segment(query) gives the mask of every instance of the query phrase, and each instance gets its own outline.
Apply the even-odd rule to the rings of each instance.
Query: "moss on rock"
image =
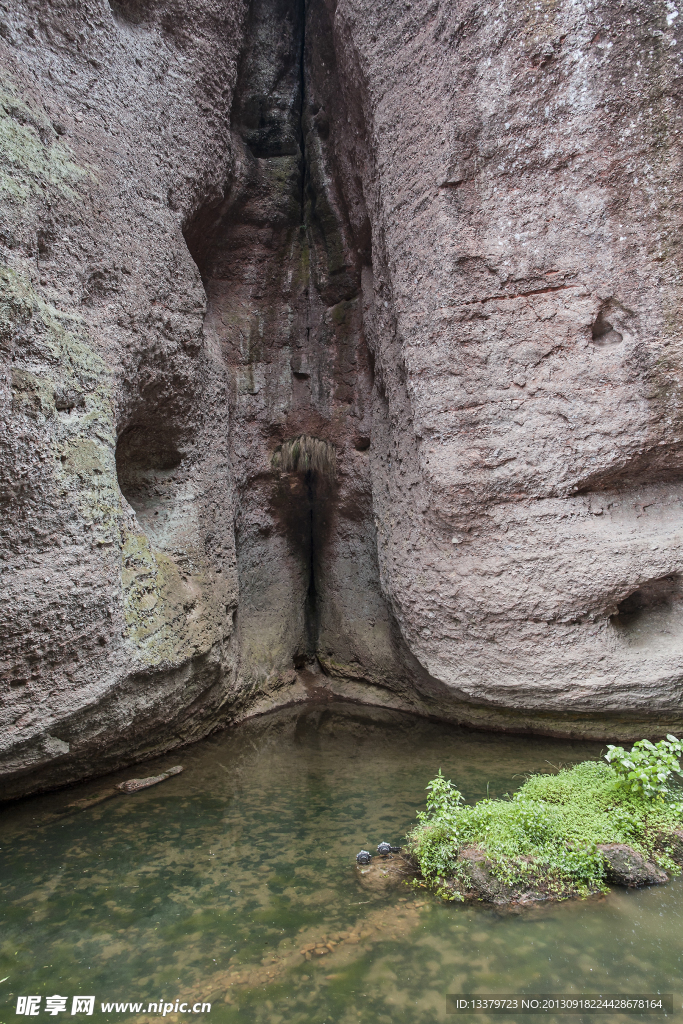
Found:
[[[24,202],[33,195],[41,197],[46,187],[70,198],[78,197],[73,186],[86,176],[92,176],[92,171],[77,162],[70,147],[61,140],[46,111],[35,105],[28,105],[6,74],[0,81],[0,196],[3,200]]]
[[[122,552],[122,580],[124,599],[125,637],[135,645],[142,661],[149,666],[164,664],[173,666],[208,652],[216,640],[218,629],[210,603],[204,600],[204,578],[195,576],[190,580],[184,579],[175,561],[168,555],[152,548],[147,537],[141,533],[125,532]],[[201,604],[201,614],[196,613]]]
[[[461,794],[440,775],[432,783],[427,813],[418,814],[419,822],[408,838],[409,847],[420,866],[425,883],[448,899],[476,899],[492,902],[526,901],[543,898],[562,899],[605,892],[609,881],[628,885],[651,884],[668,880],[665,871],[680,873],[675,858],[681,821],[681,804],[634,794],[628,790],[621,775],[610,763],[585,762],[552,775],[532,775],[512,798],[484,799],[471,806],[463,804]]]

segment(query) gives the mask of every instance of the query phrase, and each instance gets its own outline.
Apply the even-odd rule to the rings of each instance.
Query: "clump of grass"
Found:
[[[659,789],[651,792],[633,786],[625,760],[633,764],[633,753],[616,758],[611,747],[606,762],[587,762],[547,775],[531,775],[513,798],[482,800],[473,805],[464,805],[461,793],[440,774],[429,784],[427,812],[418,812],[418,823],[408,836],[408,844],[428,885],[452,899],[468,889],[468,862],[458,857],[460,851],[474,848],[486,857],[487,872],[500,883],[515,890],[538,888],[559,898],[605,891],[605,863],[600,844],[626,844],[675,874],[679,871],[671,856],[678,841],[674,834],[682,825],[683,804],[674,799],[678,794],[668,785],[671,775],[679,769],[671,759],[677,739],[670,737],[657,746],[641,740],[634,748],[636,762],[642,750],[659,763]]]
[[[301,435],[295,439],[284,442],[280,449],[274,453],[272,462],[274,469],[287,473],[299,472],[306,473],[311,472],[323,477],[335,478],[336,474],[336,451],[333,445],[326,441],[306,435]]]

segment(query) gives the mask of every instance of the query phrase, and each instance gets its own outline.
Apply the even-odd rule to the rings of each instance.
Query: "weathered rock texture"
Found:
[[[443,880],[443,890],[457,900],[477,901],[502,905],[515,905],[522,906],[544,901],[564,900],[578,894],[573,882],[568,889],[567,880],[560,882],[540,865],[515,880],[503,881],[497,877],[500,871],[483,850],[475,847],[459,850],[457,861],[457,872],[453,877]],[[631,846],[616,843],[599,845],[595,848],[604,856],[604,882],[631,888],[668,883],[670,875]]]
[[[669,880],[667,873],[650,861],[637,851],[624,844],[610,844],[597,847],[605,858],[607,880],[619,884],[633,887],[638,886],[663,883]]]
[[[675,731],[683,725],[683,547],[683,352],[679,325],[682,89],[678,10],[667,0],[500,1],[384,0],[0,0],[0,286],[2,566],[2,770],[7,797],[68,781],[171,748],[236,719],[326,688],[349,697],[490,727],[599,737]]]

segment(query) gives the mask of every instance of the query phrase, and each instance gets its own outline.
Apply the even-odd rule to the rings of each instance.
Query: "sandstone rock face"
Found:
[[[202,344],[206,297],[181,229],[188,212],[220,191],[234,161],[229,132],[231,94],[237,75],[244,10],[239,4],[56,3],[47,7],[40,2],[2,5],[1,185],[2,507],[2,757],[8,795],[65,781],[205,732],[225,701],[232,682],[231,613],[237,602],[227,428],[220,415],[204,421],[204,410],[226,386],[225,372]]]
[[[600,713],[627,732],[629,716],[680,720],[680,586],[681,340],[675,322],[679,269],[676,237],[681,203],[674,168],[679,160],[680,64],[676,9],[665,4],[500,4],[406,7],[398,19],[387,8],[344,4],[345,22],[362,66],[376,180],[375,199],[368,204],[382,227],[382,255],[372,258],[389,306],[374,310],[374,350],[383,383],[377,390],[371,453],[382,582],[411,651],[433,676],[467,699],[544,714]]]
[[[666,0],[560,0],[556,3],[327,0],[4,0],[0,4],[0,415],[2,728],[0,762],[7,797],[66,782],[171,748],[238,718],[327,689],[349,697],[496,728],[623,739],[681,728],[683,428],[679,286],[681,67],[677,8]]]

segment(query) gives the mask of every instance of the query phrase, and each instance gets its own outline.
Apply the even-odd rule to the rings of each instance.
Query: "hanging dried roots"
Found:
[[[273,454],[272,464],[274,469],[287,473],[312,473],[319,476],[333,479],[336,475],[336,451],[333,445],[326,441],[305,435],[301,436],[295,439],[284,442],[280,449]]]

